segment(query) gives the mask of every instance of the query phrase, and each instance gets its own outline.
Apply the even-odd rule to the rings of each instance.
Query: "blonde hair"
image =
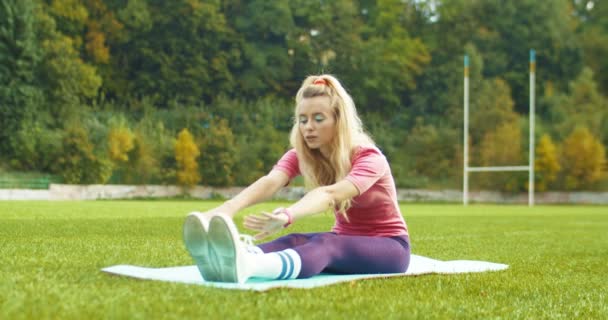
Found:
[[[351,169],[352,157],[358,146],[375,146],[373,141],[363,128],[362,122],[357,113],[355,105],[353,100],[340,83],[333,75],[312,75],[305,79],[297,93],[296,100],[294,123],[290,137],[290,144],[295,148],[298,155],[299,165],[301,173],[304,178],[306,188],[311,189],[321,186],[331,185],[345,178]],[[336,134],[330,143],[330,152],[327,158],[322,155],[319,149],[309,149],[299,129],[297,109],[302,100],[319,96],[325,96],[329,98],[329,102],[335,122]],[[351,199],[333,205],[347,218],[346,211],[351,205]]]

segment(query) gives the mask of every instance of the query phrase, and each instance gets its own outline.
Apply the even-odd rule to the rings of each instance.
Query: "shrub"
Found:
[[[175,144],[175,157],[177,164],[177,170],[176,175],[178,184],[187,187],[195,186],[201,179],[198,169],[197,159],[200,154],[199,148],[195,143],[192,135],[188,129],[182,129]]]

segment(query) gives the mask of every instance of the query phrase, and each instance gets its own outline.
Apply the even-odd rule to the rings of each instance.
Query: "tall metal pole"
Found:
[[[529,101],[530,107],[529,122],[530,120],[529,129],[529,188],[529,206],[534,206],[534,180],[535,176],[534,172],[535,164],[535,139],[534,135],[535,131],[535,70],[536,66],[535,57],[535,50],[531,48],[530,53],[530,85]]]
[[[468,139],[469,103],[469,62],[468,55],[464,55],[464,119],[463,152],[463,205],[468,205]]]

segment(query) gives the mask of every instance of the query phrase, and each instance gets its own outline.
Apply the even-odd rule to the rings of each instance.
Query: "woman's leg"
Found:
[[[302,245],[293,248],[301,258],[301,269],[297,278],[308,278],[325,270],[330,272],[354,274],[359,273],[398,273],[405,272],[409,266],[410,256],[410,249],[407,242],[385,237],[356,236],[340,235],[333,233],[321,233],[315,235]]]
[[[265,253],[275,252],[280,251],[287,249],[296,247],[304,244],[308,242],[312,238],[322,233],[308,233],[304,234],[298,233],[293,233],[276,239],[272,241],[258,245],[259,248]]]

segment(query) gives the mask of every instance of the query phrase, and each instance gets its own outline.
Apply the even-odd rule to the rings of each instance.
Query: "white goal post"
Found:
[[[463,154],[463,205],[467,205],[469,201],[468,188],[469,190],[469,172],[492,172],[515,171],[529,171],[528,203],[529,207],[534,205],[534,163],[535,159],[534,155],[535,149],[534,139],[535,123],[535,101],[534,97],[535,91],[535,70],[536,66],[535,57],[535,50],[531,49],[530,52],[529,71],[530,69],[529,84],[529,160],[528,165],[518,166],[500,166],[478,167],[469,167],[468,141],[469,131],[469,62],[468,55],[464,55],[464,138],[463,145],[464,149]]]

